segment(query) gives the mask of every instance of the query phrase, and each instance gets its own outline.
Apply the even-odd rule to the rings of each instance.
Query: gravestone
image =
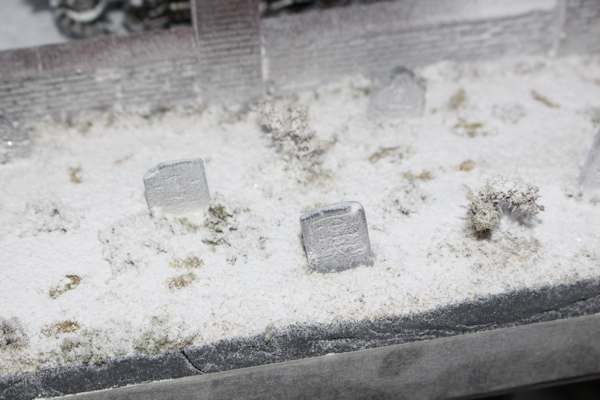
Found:
[[[596,134],[582,169],[579,180],[581,190],[584,192],[600,191],[600,131]]]
[[[373,256],[371,250],[365,213],[362,205],[356,202],[342,202],[317,209],[304,214],[300,217],[303,243],[310,269],[320,272],[336,272],[356,267],[360,265],[371,265]]]
[[[370,100],[368,111],[368,116],[372,119],[388,119],[414,117],[418,117],[422,115],[425,107],[425,95],[426,89],[425,82],[417,76],[410,70],[403,67],[398,67],[393,70],[389,76],[376,86],[375,91]]]
[[[147,172],[144,177],[145,195],[148,206],[152,214],[161,213],[179,215],[203,210],[210,201],[210,196],[205,171],[203,159],[188,159],[161,163]]]
[[[16,158],[26,157],[29,153],[31,144],[28,133],[26,130],[1,115],[0,116],[0,164],[4,164]]]

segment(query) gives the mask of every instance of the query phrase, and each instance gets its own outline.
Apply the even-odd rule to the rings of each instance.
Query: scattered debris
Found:
[[[495,105],[492,109],[492,114],[497,118],[503,122],[512,124],[516,124],[523,119],[526,115],[526,109],[522,105],[518,104],[505,104],[503,105]]]
[[[61,321],[46,327],[42,330],[42,334],[46,336],[55,336],[68,333],[72,333],[76,332],[80,330],[80,326],[77,321],[69,320],[64,320],[66,321]]]
[[[71,209],[61,202],[56,200],[43,200],[35,203],[27,203],[25,209],[22,224],[21,237],[32,236],[36,236],[43,233],[48,233],[57,232],[66,233],[79,228],[80,221],[78,216]]]
[[[408,180],[411,181],[419,180],[422,181],[429,181],[433,179],[434,177],[430,170],[424,170],[417,174],[415,174],[410,171],[403,173],[403,177]]]
[[[183,330],[181,325],[169,320],[168,317],[156,316],[151,318],[149,327],[140,337],[135,340],[133,347],[135,351],[142,354],[151,355],[161,354],[168,351],[179,350],[191,345],[198,335],[197,334],[185,335],[182,332]]]
[[[319,272],[336,272],[362,265],[371,265],[373,261],[373,255],[371,249],[365,213],[362,205],[356,202],[344,202],[331,205],[304,214],[300,217],[303,244],[308,260],[310,268]]]
[[[369,118],[380,119],[387,119],[411,117],[418,117],[422,115],[425,107],[425,101],[426,85],[424,80],[420,78],[412,71],[403,67],[398,67],[393,70],[388,79],[386,79],[371,97],[368,109],[368,114]]]
[[[475,167],[476,165],[475,161],[468,159],[459,164],[457,168],[459,171],[468,172],[472,171]]]
[[[484,129],[484,123],[476,121],[467,121],[463,118],[459,118],[457,123],[453,126],[453,130],[460,135],[465,135],[471,138],[481,135],[487,135],[487,133]]]
[[[61,296],[67,292],[76,288],[80,285],[81,281],[81,277],[77,275],[66,275],[64,280],[58,285],[54,287],[49,290],[49,294],[50,298],[55,299]]]
[[[538,92],[534,90],[531,90],[531,95],[533,99],[537,101],[550,108],[556,109],[561,108],[559,104],[551,100],[545,96]]]
[[[478,193],[468,192],[469,205],[468,209],[469,219],[469,223],[476,236],[482,238],[491,236],[491,233],[499,226],[501,217],[505,214],[511,216],[515,220],[522,224],[528,224],[539,212],[544,210],[544,207],[538,203],[539,197],[539,188],[535,186],[527,184],[519,180],[509,180],[499,177],[489,181]]]
[[[197,269],[204,265],[204,261],[200,258],[196,256],[189,256],[182,259],[178,258],[175,258],[170,261],[169,266],[176,269]]]
[[[76,166],[78,167],[69,167],[68,171],[69,173],[69,178],[72,183],[77,184],[81,184],[82,182],[82,178],[81,174],[82,170],[81,166]]]
[[[465,104],[466,104],[467,98],[466,92],[464,88],[460,88],[451,96],[449,100],[447,105],[448,109],[455,111],[464,108]]]
[[[152,214],[159,213],[179,215],[192,212],[204,210],[210,200],[210,195],[205,172],[204,161],[200,159],[188,159],[161,163],[147,172],[144,177],[145,195],[148,207]]]
[[[197,276],[193,272],[190,272],[168,279],[167,284],[168,288],[173,290],[176,289],[181,289],[186,287],[192,284],[196,280]]]
[[[401,146],[394,146],[390,147],[381,147],[375,152],[369,156],[368,161],[374,164],[385,158],[393,157],[392,160],[402,160],[405,156],[401,150]]]
[[[28,341],[27,337],[17,318],[5,319],[0,316],[0,351],[9,350],[17,350],[22,348],[27,345]]]

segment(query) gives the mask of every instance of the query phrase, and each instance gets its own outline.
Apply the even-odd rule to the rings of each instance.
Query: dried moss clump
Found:
[[[182,327],[174,324],[165,317],[153,317],[147,330],[138,338],[134,342],[133,346],[135,351],[142,354],[154,355],[163,353],[167,351],[178,350],[191,345],[198,335],[182,335]]]
[[[468,121],[460,117],[458,121],[453,127],[455,132],[461,135],[465,135],[471,138],[481,135],[485,135],[488,133],[484,129],[485,126],[484,123],[477,121]]]
[[[549,108],[557,109],[561,107],[560,106],[559,104],[549,99],[549,98],[534,90],[532,90],[531,93],[532,98],[537,101]]]
[[[0,351],[9,350],[17,350],[22,348],[27,345],[27,337],[19,322],[16,318],[6,319],[0,317]]]
[[[45,327],[42,331],[43,334],[47,336],[54,336],[62,334],[73,333],[81,329],[78,321],[68,320],[57,322],[49,326]]]
[[[322,167],[324,154],[334,143],[320,140],[311,127],[309,121],[308,110],[305,106],[289,101],[271,101],[263,104],[260,110],[259,123],[262,130],[267,136],[278,154],[292,167],[298,168],[308,174],[308,178],[313,178],[325,174]]]
[[[469,159],[464,161],[456,168],[460,171],[464,172],[468,172],[472,171],[475,167],[476,165],[475,161]]]
[[[49,290],[49,295],[52,299],[56,299],[65,293],[78,287],[81,282],[81,277],[77,275],[66,275],[64,280],[61,284],[54,287]]]
[[[368,159],[370,163],[374,164],[385,158],[393,157],[397,160],[403,160],[404,156],[400,146],[393,146],[391,147],[381,147],[376,151],[370,155]]]
[[[77,184],[81,184],[82,182],[82,178],[81,174],[82,170],[81,166],[76,166],[78,167],[69,167],[68,171],[69,173],[69,178],[72,183]]]
[[[175,290],[184,288],[189,286],[196,280],[197,276],[192,272],[191,272],[171,278],[167,281],[167,285],[171,290]]]
[[[180,258],[175,258],[169,262],[169,267],[177,269],[197,269],[204,265],[204,261],[200,258],[196,256],[189,256],[182,259]]]
[[[451,97],[448,102],[448,108],[455,111],[460,109],[463,108],[467,100],[467,98],[466,91],[462,88],[458,90],[457,90]]]
[[[508,215],[517,221],[524,224],[530,222],[539,212],[544,210],[544,207],[538,203],[540,197],[538,187],[523,182],[519,180],[508,180],[500,177],[490,181],[481,189],[477,193],[469,192],[468,195],[469,202],[468,211],[468,219],[471,227],[476,236],[481,237],[489,237],[493,231],[497,228],[503,215]]]

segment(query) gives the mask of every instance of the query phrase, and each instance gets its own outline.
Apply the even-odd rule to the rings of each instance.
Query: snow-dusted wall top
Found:
[[[161,105],[201,98],[208,101],[242,101],[262,93],[266,85],[281,90],[311,85],[350,73],[386,73],[398,65],[415,66],[447,59],[462,60],[488,58],[516,54],[532,54],[600,51],[600,0],[402,0],[379,1],[269,18],[259,20],[258,0],[194,0],[194,27],[138,35],[106,37],[76,42],[0,52],[0,112],[14,119],[83,110],[144,105]]]

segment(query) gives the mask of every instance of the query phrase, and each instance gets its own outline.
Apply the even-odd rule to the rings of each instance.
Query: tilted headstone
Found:
[[[403,67],[398,67],[392,71],[389,77],[376,87],[374,93],[371,98],[368,108],[368,116],[372,119],[389,119],[421,116],[424,112],[426,87],[425,82],[410,70]]]
[[[157,212],[178,215],[203,210],[211,200],[205,172],[203,159],[190,159],[161,163],[147,172],[144,177],[145,195],[149,209],[153,214]]]
[[[585,192],[600,191],[600,130],[596,135],[593,142],[582,169],[579,180],[581,190]]]
[[[29,153],[31,144],[28,133],[26,130],[4,117],[0,115],[0,164],[4,164],[7,163],[13,159],[27,156]]]
[[[300,217],[303,244],[310,268],[319,272],[334,272],[349,269],[361,265],[371,265],[373,259],[368,232],[366,217],[362,205],[356,202],[343,202],[324,207],[304,214]]]

